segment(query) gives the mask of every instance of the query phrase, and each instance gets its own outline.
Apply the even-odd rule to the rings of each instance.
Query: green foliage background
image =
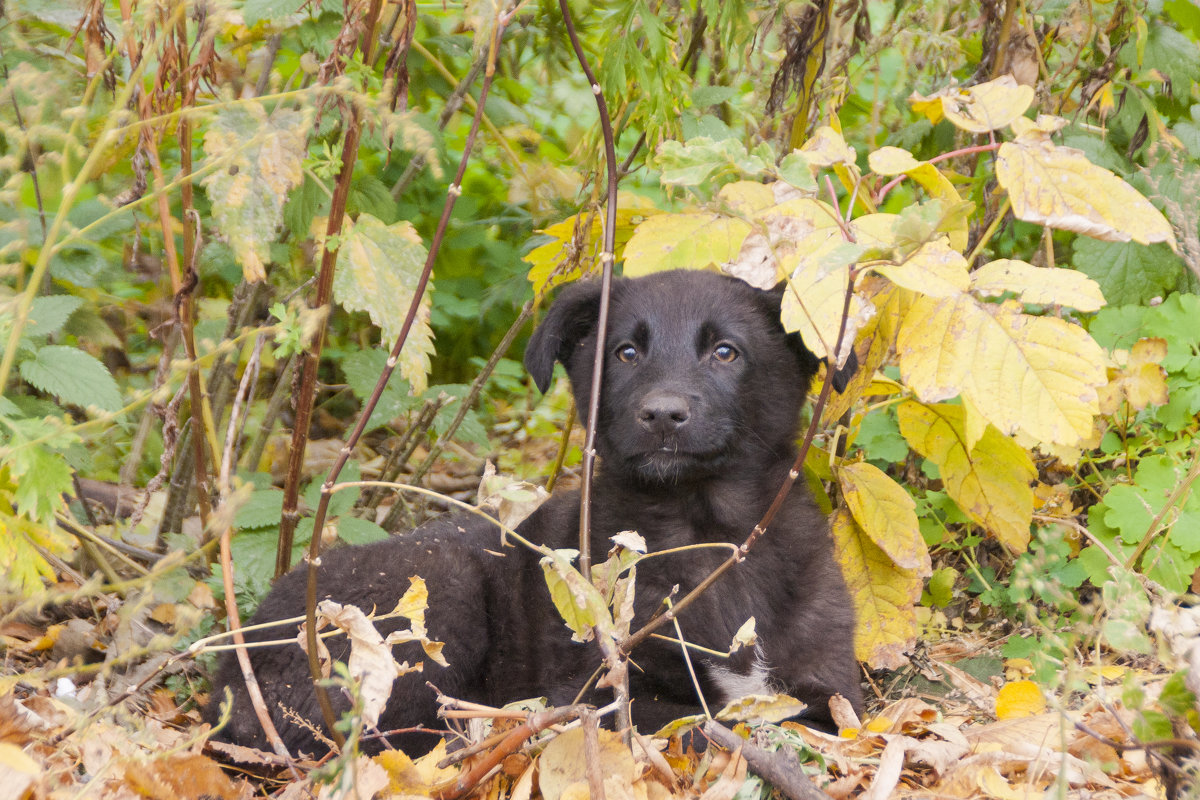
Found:
[[[0,339],[0,565],[10,597],[36,596],[72,574],[117,584],[125,567],[104,552],[119,540],[159,554],[182,549],[197,563],[212,557],[217,529],[185,535],[196,504],[191,441],[206,441],[210,475],[233,440],[233,484],[205,487],[231,508],[240,598],[251,605],[270,574],[279,519],[282,453],[273,432],[288,421],[292,354],[309,347],[322,321],[306,309],[348,128],[363,129],[345,209],[356,228],[331,244],[344,254],[321,362],[318,437],[345,432],[374,386],[394,329],[434,231],[465,140],[498,13],[492,3],[420,4],[408,51],[398,5],[238,1],[222,4],[117,4],[7,3],[0,26]],[[908,448],[891,401],[856,408],[845,459],[868,461],[906,487],[935,564],[921,600],[929,625],[1034,624],[1047,648],[1011,646],[1041,655],[1044,676],[1076,642],[1074,625],[1118,616],[1103,600],[1131,574],[1113,569],[1105,550],[1168,592],[1189,590],[1200,563],[1200,499],[1194,491],[1200,381],[1200,11],[1188,0],[969,3],[953,0],[838,5],[825,38],[812,37],[814,7],[800,2],[573,2],[572,12],[616,122],[625,225],[623,247],[639,211],[679,211],[744,174],[801,182],[813,178],[786,155],[818,125],[833,125],[860,156],[890,144],[925,160],[990,141],[919,113],[907,98],[1015,72],[1037,87],[1034,110],[1070,120],[1056,138],[1132,184],[1170,220],[1180,247],[1104,241],[1014,220],[999,203],[991,155],[962,156],[942,166],[971,210],[970,243],[985,241],[987,260],[1010,258],[1078,270],[1098,282],[1108,306],[1080,320],[1113,358],[1114,381],[1139,338],[1164,339],[1166,400],[1138,406],[1120,399],[1100,420],[1095,439],[1073,454],[1043,447],[1034,488],[1038,503],[1030,549],[1017,557],[997,545],[948,498],[935,465]],[[573,58],[556,4],[544,0],[519,5],[495,51],[495,80],[449,227],[436,256],[431,306],[417,333],[437,348],[427,370],[418,352],[388,387],[370,423],[364,460],[433,451],[423,471],[445,469],[467,449],[532,478],[544,465],[513,460],[513,446],[550,433],[566,414],[562,394],[539,407],[515,360],[520,341],[486,375],[480,371],[534,290],[575,276],[593,264],[604,172],[593,96]],[[81,477],[151,491],[147,512],[106,522],[67,502]],[[338,537],[354,543],[384,535],[374,514],[378,492],[337,494]],[[889,191],[880,212],[900,213],[924,200],[909,180]],[[382,37],[365,64],[354,35],[372,9]],[[211,407],[193,416],[186,374],[194,365]],[[197,283],[178,326],[175,293],[194,264]],[[405,53],[408,91],[394,96],[401,74],[387,55]],[[570,259],[537,248],[573,240],[582,245]],[[234,417],[234,389],[249,374],[250,395]],[[187,359],[178,333],[194,330],[196,361]],[[475,380],[483,396],[453,424]],[[273,345],[253,354],[260,333]],[[1120,647],[1146,646],[1126,635]]]

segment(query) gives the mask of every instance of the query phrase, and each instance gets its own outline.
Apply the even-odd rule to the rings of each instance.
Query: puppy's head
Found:
[[[781,291],[762,292],[739,280],[713,273],[681,270],[632,279],[615,279],[611,295],[598,426],[598,449],[608,471],[647,484],[683,483],[720,474],[749,456],[782,455],[792,451],[801,406],[818,363],[797,335],[785,333],[779,320]],[[529,341],[524,363],[541,391],[548,389],[555,361],[563,363],[571,380],[581,418],[585,417],[590,393],[600,295],[599,282],[581,282],[565,288]]]

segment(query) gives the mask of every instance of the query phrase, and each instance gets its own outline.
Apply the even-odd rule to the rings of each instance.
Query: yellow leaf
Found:
[[[533,249],[522,259],[531,266],[528,276],[538,300],[557,285],[573,281],[582,275],[599,271],[598,259],[603,240],[604,211],[587,212],[572,216],[538,232],[553,239]],[[624,247],[633,233],[635,226],[647,217],[661,213],[646,201],[636,196],[621,194],[619,199],[616,217],[615,251],[618,262],[623,256]]]
[[[634,277],[671,269],[700,269],[720,266],[735,260],[747,236],[752,230],[751,225],[742,220],[709,213],[660,214],[649,218],[637,227],[624,250],[624,276]]]
[[[364,212],[344,231],[338,253],[338,267],[334,275],[333,291],[336,301],[349,310],[368,312],[373,323],[380,327],[384,344],[389,348],[397,340],[428,254],[414,228],[407,220],[388,225]],[[417,395],[425,391],[434,346],[430,315],[432,286],[427,286],[420,303],[419,311],[407,336],[399,358],[399,371]]]
[[[790,275],[782,303],[781,318],[786,330],[800,333],[808,349],[819,357],[829,357],[835,347],[850,277],[850,267],[864,251],[862,245],[846,244],[838,229],[822,229],[812,233],[798,244],[795,252],[782,259],[781,267]],[[852,295],[841,357],[849,353],[858,332],[874,313],[874,309],[856,293]]]
[[[1007,259],[1000,259],[986,264],[970,275],[971,290],[984,296],[998,296],[1008,292],[1014,292],[1022,303],[1066,306],[1086,312],[1097,311],[1106,303],[1098,284],[1083,273],[1073,270],[1057,268],[1041,268],[1023,261]]]
[[[458,772],[455,768],[438,769],[437,764],[446,757],[446,742],[442,738],[430,752],[415,761],[400,750],[385,751],[373,757],[373,761],[384,769],[389,779],[389,791],[394,794],[409,796],[431,796],[434,789],[457,776]]]
[[[750,217],[754,216],[759,212],[773,206],[778,202],[772,185],[754,181],[736,181],[722,187],[717,196],[718,200],[729,205],[731,209],[740,214]]]
[[[1134,241],[1144,244],[1166,242],[1176,250],[1176,241],[1169,222],[1149,201],[1130,185],[1110,171],[1091,163],[1081,150],[1055,145],[1044,127],[1029,123],[1026,131],[999,148],[996,169],[997,182],[1009,193],[1014,215],[1020,220],[1084,234],[1105,241]]]
[[[875,266],[874,270],[901,287],[933,297],[955,297],[966,291],[969,285],[968,266],[965,258],[943,238],[926,243],[910,254],[900,264]]]
[[[1081,327],[1055,317],[1038,317],[1021,313],[1020,305],[1012,301],[996,304],[981,304],[968,294],[937,299],[917,295],[902,323],[897,342],[901,372],[907,385],[923,400],[933,402],[963,394],[994,425],[1009,434],[1020,430],[1039,440],[1057,444],[1072,445],[1091,433],[1094,414],[1098,413],[1097,388],[1106,382],[1103,352]]]
[[[810,139],[803,144],[799,149],[806,154],[809,164],[814,167],[828,167],[840,164],[854,165],[856,158],[855,150],[847,144],[841,134],[829,126],[820,126],[813,133]]]
[[[914,110],[924,114],[934,124],[944,117],[960,129],[974,133],[984,133],[1007,126],[1023,115],[1034,99],[1033,87],[1019,85],[1011,75],[1004,75],[997,79],[966,88],[948,87],[928,96],[923,96],[915,92],[908,99]]]
[[[856,657],[877,669],[895,669],[909,663],[904,653],[911,649],[917,634],[916,603],[920,597],[923,582],[914,571],[900,568],[861,530],[848,511],[840,508],[832,517],[832,531],[836,550],[855,608],[857,619],[855,642]]]
[[[865,462],[847,464],[836,471],[848,508],[861,529],[898,567],[915,571],[921,578],[931,573],[930,556],[920,533],[914,502],[907,492],[878,467]]]
[[[831,393],[823,415],[824,420],[830,423],[841,418],[861,396],[898,393],[901,389],[898,383],[876,380],[876,371],[885,361],[892,348],[894,337],[881,323],[884,319],[884,314],[879,312],[879,308],[887,308],[897,291],[884,280],[868,275],[863,283],[868,287],[866,292],[861,285],[858,290],[859,295],[865,294],[877,310],[860,330],[853,345],[858,358],[859,367],[843,391]]]
[[[1043,713],[1046,708],[1045,700],[1039,688],[1034,682],[1027,680],[1020,680],[1007,683],[999,690],[996,699],[996,717],[1000,720],[1034,716]]]
[[[1112,414],[1119,408],[1121,400],[1125,399],[1134,410],[1141,410],[1151,405],[1162,405],[1168,401],[1168,388],[1165,381],[1165,372],[1159,364],[1167,354],[1167,342],[1161,338],[1143,338],[1138,341],[1128,353],[1122,350],[1115,351],[1113,355],[1116,362],[1124,365],[1119,369],[1109,369],[1110,383],[1100,389],[1100,402],[1102,413]]]
[[[963,200],[949,179],[931,163],[918,161],[907,150],[889,146],[873,152],[868,157],[870,168],[879,175],[890,175],[905,174],[916,182],[932,197],[945,201],[948,208],[961,208]],[[952,225],[947,231],[952,247],[961,252],[968,244],[968,218],[966,214],[958,214],[951,218]]]
[[[577,727],[560,734],[547,745],[539,759],[538,785],[544,800],[560,800],[573,784],[582,783],[583,789],[581,797],[587,797],[587,775],[588,759],[584,753],[584,729]],[[606,780],[613,779],[628,790],[636,774],[637,766],[629,749],[625,747],[619,733],[601,728],[598,732],[599,746],[599,764],[593,765]]]
[[[973,448],[966,448],[964,410],[961,406],[943,404],[926,405],[913,401],[905,401],[896,409],[900,432],[913,448],[938,466],[947,493],[970,518],[993,534],[1013,552],[1022,552],[1027,548],[1033,509],[1033,492],[1028,483],[1037,475],[1032,462],[1021,447],[990,425]]]

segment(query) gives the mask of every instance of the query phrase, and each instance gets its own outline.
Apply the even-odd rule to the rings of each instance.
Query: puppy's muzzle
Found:
[[[643,400],[637,413],[639,423],[646,431],[657,436],[665,436],[676,433],[688,422],[690,415],[690,406],[686,397],[670,392],[657,391],[649,394]]]

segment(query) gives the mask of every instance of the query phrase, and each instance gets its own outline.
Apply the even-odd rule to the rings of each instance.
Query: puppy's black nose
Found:
[[[641,425],[651,432],[658,434],[672,433],[684,425],[688,420],[690,412],[688,401],[685,397],[667,392],[654,392],[647,396],[643,401],[638,413],[638,418]]]

